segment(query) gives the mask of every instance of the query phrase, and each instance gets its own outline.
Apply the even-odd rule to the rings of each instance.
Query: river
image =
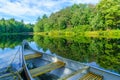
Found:
[[[6,36],[0,36],[0,62],[2,65],[0,68],[2,68],[8,65],[9,65],[11,59],[12,58],[8,56],[12,56],[13,57],[21,45],[23,40],[25,40],[29,41],[33,48],[38,50],[42,52],[44,52],[50,54],[54,54],[70,59],[82,62],[92,66],[99,67],[107,70],[110,71],[120,74],[120,39],[116,38],[112,39],[113,38],[99,38],[83,37],[51,37],[47,36],[31,35],[27,36],[29,35],[8,35]],[[16,63],[17,66],[20,63]],[[4,63],[5,61],[9,63]]]

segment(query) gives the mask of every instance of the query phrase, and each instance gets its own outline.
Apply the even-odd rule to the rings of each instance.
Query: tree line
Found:
[[[3,17],[0,21],[0,33],[14,33],[27,32],[33,32],[33,26],[35,25],[31,24],[26,24],[22,21],[24,20],[18,21],[17,22],[14,18],[8,19],[10,20],[5,20]]]
[[[34,28],[34,32],[47,32],[57,30],[64,30],[68,29],[68,30],[77,32],[82,31],[88,31],[105,30],[116,29],[120,29],[120,2],[119,0],[113,1],[115,0],[99,0],[101,1],[97,4],[96,5],[92,4],[75,4],[69,7],[62,9],[59,11],[55,13],[53,13],[48,17],[47,15],[43,15],[41,19],[40,16],[37,21],[37,23],[35,23],[35,27],[33,24],[26,24],[22,21],[24,20],[18,21],[17,22],[14,18],[7,20],[6,21],[3,17],[0,21],[0,33],[5,33],[28,32],[33,32],[33,28]]]
[[[91,4],[74,4],[74,5],[61,10],[55,13],[52,13],[48,18],[46,15],[42,15],[44,16],[40,19],[39,17],[37,23],[35,24],[34,31],[37,32],[45,32],[55,30],[61,30],[66,29],[70,28],[68,29],[73,29],[77,27],[77,29],[80,29],[80,31],[86,31],[101,30],[118,29],[120,28],[120,2],[119,0],[113,1],[115,0],[100,0],[100,2],[99,3],[95,5]]]

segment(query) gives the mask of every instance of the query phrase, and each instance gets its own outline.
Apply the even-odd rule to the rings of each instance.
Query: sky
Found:
[[[45,13],[48,17],[51,13],[54,13],[66,7],[70,6],[74,4],[84,3],[88,3],[95,4],[99,2],[99,0],[0,0],[0,19],[3,18],[7,19],[14,18],[15,18],[15,20],[19,21],[24,20],[25,23],[35,23],[38,17],[42,17]]]

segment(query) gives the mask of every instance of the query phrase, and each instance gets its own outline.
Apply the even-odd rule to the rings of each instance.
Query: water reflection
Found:
[[[34,38],[35,43],[33,42],[31,42],[31,44],[34,49],[38,49],[42,52],[51,53],[56,53],[56,54],[61,56],[67,58],[82,62],[89,63],[89,65],[95,66],[99,67],[100,66],[106,69],[114,71],[120,73],[120,39],[113,39],[99,38],[101,39],[95,38],[78,37],[68,38],[70,37],[58,38],[54,38],[46,37],[35,35]],[[0,36],[0,62],[1,64],[3,60],[4,61],[8,60],[9,63],[8,57],[7,55],[13,56],[15,54],[11,54],[17,50],[16,46],[20,45],[24,39],[28,40],[29,41],[33,41],[32,36],[19,35],[16,35],[12,36]],[[0,67],[2,67],[1,65]]]
[[[36,36],[38,35],[34,36],[34,40],[40,47],[44,48],[44,52],[45,51],[49,48],[52,53],[55,53],[63,57],[71,59],[82,62],[89,63],[91,64],[89,65],[100,66],[106,69],[114,71],[120,73],[120,66],[119,68],[120,64],[120,39],[110,39],[100,38],[102,39],[94,38],[86,38],[82,37],[72,38],[73,39],[69,38],[54,38],[38,36]]]
[[[25,36],[27,35],[0,35],[0,48],[4,49],[5,48],[9,48],[7,47],[12,48],[13,48],[18,45],[22,43],[21,42],[25,39],[29,41],[32,40],[32,36],[30,35]]]
[[[7,72],[8,68],[11,66],[13,71],[19,70],[22,66],[22,57],[21,50],[21,46],[15,46],[17,47],[10,49],[12,48],[7,48],[1,49],[0,54],[0,75],[1,75]]]
[[[5,36],[1,35],[0,34],[1,39],[0,37],[0,75],[4,74],[8,71],[5,71],[9,69],[7,68],[11,66],[13,71],[14,69],[15,71],[21,68],[22,66],[22,62],[21,64],[22,60],[22,55],[21,57],[22,53],[21,55],[22,50],[21,52],[21,46],[20,45],[24,39],[28,39],[26,40],[31,41],[32,40],[32,36],[27,36],[23,35],[19,36],[21,35],[10,35],[12,36],[8,35],[3,35]]]

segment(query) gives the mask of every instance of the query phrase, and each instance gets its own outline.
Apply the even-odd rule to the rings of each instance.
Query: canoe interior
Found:
[[[88,73],[81,78],[80,80],[103,80],[103,77],[93,73],[90,72]]]
[[[25,56],[25,60],[36,58],[40,58],[42,55],[38,53],[33,53],[35,54],[30,54]]]
[[[55,79],[55,80],[60,78],[73,72],[79,69],[83,69],[82,68],[86,66],[84,65],[80,65],[82,64],[75,62],[77,63],[72,64],[74,63],[69,61],[71,60],[66,60],[68,59],[64,60],[64,62],[67,64],[65,66],[54,70],[47,73],[41,76],[38,77],[46,76],[46,75],[50,77],[50,75],[56,78]],[[26,61],[26,62],[28,66],[29,72],[32,68],[33,69],[47,65],[51,63],[52,62],[56,61],[56,57],[54,57],[50,55],[43,54],[42,57],[35,58],[27,60]],[[83,73],[78,75],[78,79],[81,75],[82,76],[88,71],[84,72]]]
[[[55,62],[53,62],[44,66],[39,67],[34,69],[31,69],[30,72],[32,76],[32,77],[36,77],[40,75],[44,74],[51,71],[64,66],[65,64],[63,62],[59,61]]]

